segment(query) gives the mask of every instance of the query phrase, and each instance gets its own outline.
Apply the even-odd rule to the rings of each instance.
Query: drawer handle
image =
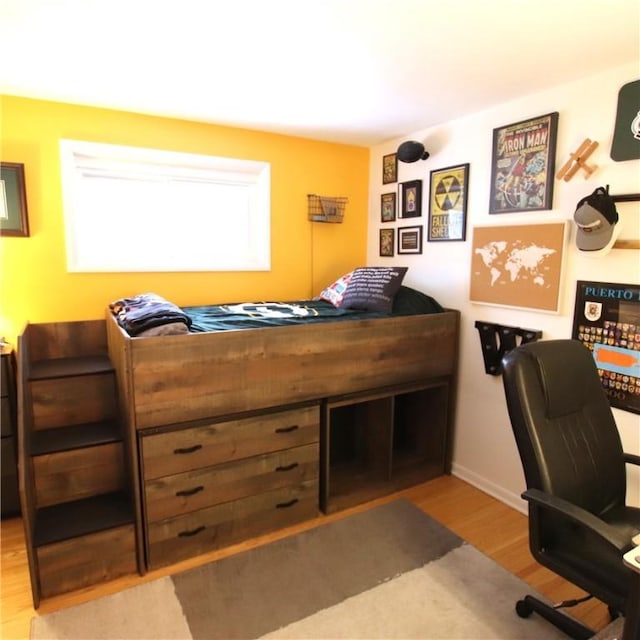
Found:
[[[174,454],[189,454],[194,452],[202,448],[202,444],[198,444],[190,447],[174,449]]]
[[[277,428],[275,429],[275,433],[289,433],[294,431],[298,429],[300,427],[297,425],[292,425],[288,427],[283,427]]]
[[[204,489],[204,486],[200,485],[191,489],[178,491],[174,494],[178,497],[182,497],[191,496],[196,494]]]
[[[290,501],[276,504],[276,508],[280,509],[287,508],[294,506],[299,500],[295,498],[291,500]]]
[[[183,531],[178,534],[178,537],[189,537],[194,536],[201,532],[205,530],[205,527],[206,526],[202,525],[192,530]]]
[[[295,462],[294,462],[290,464],[285,466],[280,466],[276,467],[275,471],[280,472],[289,471],[297,467],[299,463]]]

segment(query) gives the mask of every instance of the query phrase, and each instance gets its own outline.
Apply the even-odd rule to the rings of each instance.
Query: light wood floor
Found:
[[[445,476],[391,496],[330,516],[322,516],[314,520],[164,569],[150,572],[144,576],[132,575],[113,582],[43,601],[37,613],[33,610],[21,519],[17,518],[1,521],[1,589],[2,639],[28,639],[31,618],[121,590],[164,575],[179,571],[328,522],[400,496],[406,498],[554,602],[583,595],[579,590],[537,564],[528,551],[527,517],[453,476]],[[598,631],[608,623],[608,613],[604,605],[593,599],[572,609],[572,614]],[[505,615],[512,615],[513,611],[505,611]]]

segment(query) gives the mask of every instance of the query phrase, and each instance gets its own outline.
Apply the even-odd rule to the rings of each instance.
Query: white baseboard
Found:
[[[518,511],[526,515],[527,513],[527,503],[517,494],[506,490],[502,487],[470,470],[454,463],[452,465],[452,475],[456,476]]]

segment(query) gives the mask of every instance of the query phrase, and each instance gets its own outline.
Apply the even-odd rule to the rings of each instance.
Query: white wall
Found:
[[[607,256],[596,258],[580,253],[575,246],[574,212],[578,201],[599,186],[610,185],[611,194],[640,193],[640,160],[613,162],[610,155],[619,88],[639,77],[637,64],[628,64],[571,84],[562,86],[431,128],[414,132],[371,149],[368,249],[368,263],[374,265],[409,265],[405,283],[433,296],[445,306],[459,309],[462,313],[459,382],[453,465],[453,473],[524,512],[525,506],[520,496],[525,484],[507,413],[501,377],[486,375],[477,328],[473,324],[478,320],[543,331],[543,339],[571,338],[576,280],[630,283],[640,283],[640,250],[613,249]],[[470,303],[468,292],[473,225],[550,222],[568,220],[560,312],[556,314]],[[398,181],[423,179],[423,217],[392,223],[395,227],[427,223],[429,171],[463,163],[470,163],[468,198],[467,238],[466,242],[428,242],[425,226],[423,254],[385,258],[379,256],[379,237],[380,221],[380,195],[397,187],[382,184],[382,155],[395,152],[399,143],[406,140],[422,141],[431,155],[427,160],[409,164],[399,162]],[[599,166],[588,180],[582,170],[569,182],[555,180],[552,211],[488,215],[493,128],[555,111],[559,112],[556,172],[585,138],[599,141],[599,146],[589,160]],[[640,454],[640,416],[614,408],[625,451]],[[621,238],[640,238],[640,203],[617,204],[620,216]],[[632,469],[629,473],[629,497],[633,504],[640,505],[640,473]]]

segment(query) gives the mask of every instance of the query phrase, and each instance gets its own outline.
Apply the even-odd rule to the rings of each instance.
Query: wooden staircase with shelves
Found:
[[[19,450],[20,491],[34,604],[38,608],[40,599],[118,577],[137,570],[135,513],[126,434],[120,416],[115,374],[108,355],[104,320],[29,324],[18,341]]]

